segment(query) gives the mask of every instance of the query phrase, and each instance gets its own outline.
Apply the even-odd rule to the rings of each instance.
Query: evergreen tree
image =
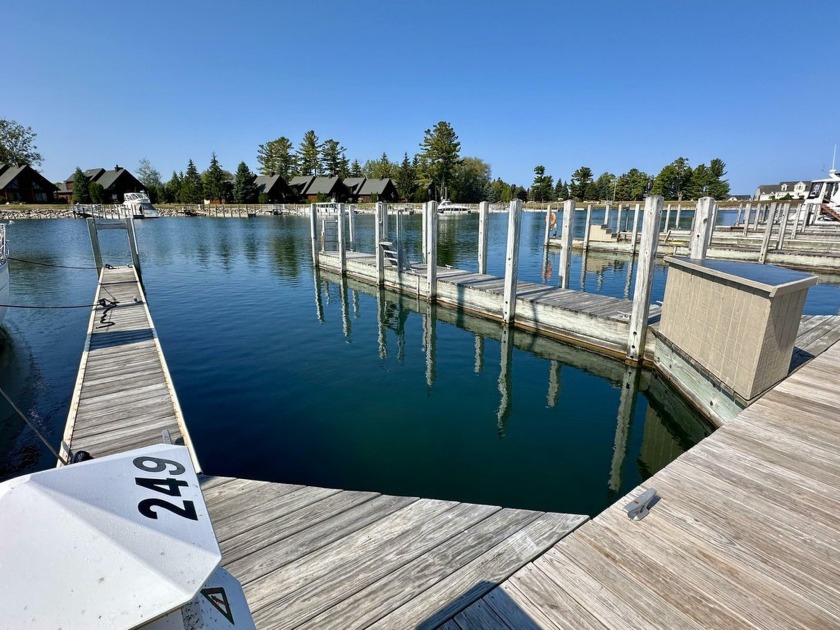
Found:
[[[453,128],[448,122],[440,121],[431,129],[427,129],[422,143],[420,156],[421,168],[426,179],[436,186],[444,186],[453,180],[455,169],[460,160],[459,155],[461,145]]]
[[[186,171],[181,179],[181,184],[179,192],[179,202],[189,204],[202,203],[203,199],[202,194],[203,194],[202,179],[195,166],[190,158]]]
[[[580,201],[591,199],[591,187],[593,175],[592,170],[588,167],[582,166],[573,173],[569,186],[570,190],[570,194],[573,199]]]
[[[361,165],[357,159],[354,159],[349,168],[349,177],[354,177],[356,178],[365,176],[364,175]]]
[[[233,186],[233,198],[236,203],[253,203],[257,198],[258,194],[257,187],[255,183],[255,176],[250,170],[245,162],[240,162],[237,169]]]
[[[519,199],[523,201],[527,201],[528,195],[528,191],[524,188],[520,186],[513,186],[514,190],[514,198]]]
[[[370,160],[366,161],[363,170],[363,175],[368,178],[374,179],[391,178],[396,178],[398,169],[398,165],[390,161],[386,153],[384,151],[380,158],[376,160]]]
[[[730,193],[730,187],[728,180],[722,179],[727,173],[725,169],[727,165],[719,158],[715,158],[710,161],[709,169],[709,183],[707,191],[708,195],[713,197],[718,200],[726,199]]]
[[[211,201],[224,201],[226,197],[227,177],[224,171],[220,166],[215,152],[212,152],[210,164],[208,168],[204,173],[202,177],[202,187],[204,199]]]
[[[98,204],[102,204],[104,200],[104,189],[102,185],[96,182],[91,182],[88,187],[90,199],[91,203]]]
[[[322,162],[325,175],[333,177],[347,177],[349,172],[349,165],[345,153],[346,149],[340,145],[338,141],[331,139],[327,139],[322,146]]]
[[[656,177],[652,185],[651,193],[655,195],[662,195],[665,199],[682,201],[686,192],[689,192],[692,170],[686,158],[680,157],[670,164],[664,167]]]
[[[321,146],[318,138],[313,129],[305,133],[296,154],[298,170],[298,174],[303,175],[318,175],[322,173],[321,154]]]
[[[162,198],[165,203],[177,203],[180,199],[181,181],[184,175],[173,171],[170,179],[163,187],[163,193]]]
[[[269,175],[273,173],[280,175],[285,181],[297,174],[296,162],[292,143],[287,137],[280,137],[259,145],[257,159],[260,165],[259,172],[263,175]]]
[[[407,201],[411,199],[416,187],[416,170],[415,166],[409,158],[406,151],[403,160],[396,172],[395,182],[400,200]]]
[[[564,201],[570,198],[570,194],[568,184],[564,183],[562,179],[558,178],[555,188],[554,193],[554,199],[560,201]]]
[[[614,183],[617,179],[616,176],[608,172],[605,172],[599,176],[599,178],[592,183],[590,199],[597,200],[608,200],[612,198],[613,188]]]
[[[535,176],[530,189],[530,198],[532,201],[545,202],[554,200],[554,190],[553,177],[545,175],[545,166],[539,165],[534,168]]]
[[[90,193],[89,192],[90,180],[81,169],[77,167],[72,177],[73,187],[73,194],[72,199],[74,203],[87,204],[91,203]]]

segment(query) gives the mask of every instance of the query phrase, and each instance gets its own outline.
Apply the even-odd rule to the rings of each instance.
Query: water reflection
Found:
[[[571,415],[568,405],[580,392],[571,384],[567,391],[560,386],[565,378],[575,383],[583,372],[607,382],[618,392],[617,407],[612,407],[613,428],[608,458],[603,469],[604,491],[611,500],[665,465],[705,436],[711,431],[682,399],[666,388],[653,374],[595,354],[520,330],[514,330],[480,318],[442,306],[419,301],[385,289],[380,289],[324,271],[320,280],[329,288],[347,285],[354,291],[374,297],[376,306],[376,342],[380,361],[388,360],[388,332],[395,334],[398,347],[405,347],[408,320],[419,315],[422,331],[421,348],[425,356],[425,383],[428,397],[434,395],[440,360],[449,361],[448,354],[441,355],[438,346],[438,323],[452,324],[473,334],[471,373],[479,376],[485,369],[485,349],[489,340],[499,343],[499,370],[496,382],[497,398],[493,421],[499,438],[508,439],[512,419],[516,417],[513,401],[516,390],[522,386],[513,366],[515,349],[526,354],[516,361],[541,361],[545,368],[544,397],[546,409],[555,409],[564,417]],[[474,400],[468,407],[487,408]],[[367,314],[361,309],[358,316],[363,321]],[[628,458],[631,453],[639,453],[635,459]]]

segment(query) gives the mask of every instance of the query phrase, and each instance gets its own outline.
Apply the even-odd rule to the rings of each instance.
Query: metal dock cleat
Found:
[[[651,488],[644,492],[635,499],[623,507],[629,518],[638,521],[644,518],[659,499],[656,493],[656,488]]]

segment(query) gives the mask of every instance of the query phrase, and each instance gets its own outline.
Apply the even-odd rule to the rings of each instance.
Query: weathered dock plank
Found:
[[[195,464],[199,467],[145,299],[143,288],[133,267],[102,268],[90,318],[86,340],[64,433],[64,443],[73,452],[84,450],[98,457],[161,441],[163,430],[169,431],[173,441],[182,442],[189,447]]]
[[[483,599],[492,608],[495,597],[507,600],[499,609],[517,606],[525,613],[536,604],[535,623],[540,627],[583,627],[567,602],[573,601],[605,627],[823,628],[840,626],[840,434],[840,391],[834,386],[840,365],[840,344],[835,343],[733,420],[670,464],[620,501],[555,545],[549,552],[522,569]],[[660,498],[644,521],[628,520],[622,505],[648,488],[656,488]],[[805,334],[823,323],[808,317]]]

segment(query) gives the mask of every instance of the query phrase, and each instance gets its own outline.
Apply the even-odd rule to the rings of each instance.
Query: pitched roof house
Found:
[[[300,199],[306,201],[317,201],[319,198],[341,202],[346,201],[349,196],[349,190],[342,182],[341,178],[337,177],[309,176],[295,176],[289,183],[290,187],[295,191]]]
[[[285,202],[293,202],[296,198],[296,194],[293,190],[280,175],[273,173],[266,176],[258,176],[255,180],[255,184],[257,188],[258,194],[265,194],[265,199],[268,203]]]
[[[144,185],[126,169],[117,165],[111,171],[100,168],[89,169],[84,172],[91,182],[103,186],[103,202],[110,203],[122,203],[125,192],[139,192],[144,190]],[[73,173],[65,181],[59,184],[56,196],[68,202],[72,202],[73,184]]]
[[[36,170],[27,164],[21,164],[13,165],[0,163],[0,200],[8,202],[37,203],[47,203],[52,202],[57,186],[48,180]]]
[[[399,196],[395,184],[391,178],[384,178],[380,179],[366,179],[358,194],[358,201],[363,203],[375,201],[390,202],[394,202],[398,200]]]

